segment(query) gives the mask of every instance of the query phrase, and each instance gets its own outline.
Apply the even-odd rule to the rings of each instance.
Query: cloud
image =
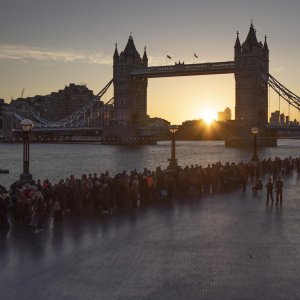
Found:
[[[63,49],[44,48],[32,47],[21,45],[0,45],[0,60],[14,60],[18,61],[27,62],[32,60],[50,62],[48,61],[58,62],[62,62],[66,63],[71,62],[79,62],[93,64],[108,65],[112,65],[112,58],[111,56],[99,53],[93,53],[86,51],[81,51],[81,52],[68,49],[67,50]]]
[[[7,60],[19,61],[20,62],[27,63],[31,61],[38,61],[47,63],[56,62],[70,63],[71,62],[78,62],[91,64],[106,65],[112,65],[113,61],[112,55],[87,51],[77,51],[70,49],[61,49],[47,48],[33,47],[22,45],[16,45],[0,44],[0,61]],[[149,56],[149,66],[158,66],[166,64],[166,56],[160,56]],[[174,61],[167,63],[171,64],[175,62]]]

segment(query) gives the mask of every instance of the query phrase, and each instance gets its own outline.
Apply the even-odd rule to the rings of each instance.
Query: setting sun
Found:
[[[207,109],[205,110],[201,113],[200,118],[204,120],[207,124],[211,124],[216,118],[216,112],[211,109]]]

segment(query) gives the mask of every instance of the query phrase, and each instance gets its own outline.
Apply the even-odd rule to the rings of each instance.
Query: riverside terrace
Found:
[[[15,225],[6,235],[1,235],[0,246],[0,299],[177,299],[300,299],[300,263],[300,205],[299,201],[300,187],[300,177],[295,173],[284,180],[284,198],[283,207],[265,206],[266,190],[253,196],[251,188],[254,182],[249,182],[244,195],[240,190],[224,194],[210,195],[204,198],[187,201],[174,200],[154,206],[149,206],[135,212],[95,218],[86,217],[65,219],[59,224],[51,221],[41,234],[35,234]]]

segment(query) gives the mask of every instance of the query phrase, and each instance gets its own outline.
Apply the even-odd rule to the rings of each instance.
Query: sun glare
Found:
[[[201,115],[201,119],[203,119],[208,125],[212,123],[216,118],[216,112],[212,111],[214,110],[206,109],[208,110],[203,111]]]

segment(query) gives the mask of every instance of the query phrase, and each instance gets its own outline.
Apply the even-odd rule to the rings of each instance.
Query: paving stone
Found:
[[[144,208],[137,212],[124,213],[108,217],[91,217],[69,218],[54,224],[52,219],[42,233],[35,234],[29,230],[14,225],[7,234],[0,235],[0,299],[162,299],[166,300],[187,299],[300,299],[300,178],[295,174],[285,180],[283,207],[265,206],[266,192],[253,197],[249,182],[246,194],[239,191],[224,194],[210,195],[203,198],[186,201],[180,200]]]

